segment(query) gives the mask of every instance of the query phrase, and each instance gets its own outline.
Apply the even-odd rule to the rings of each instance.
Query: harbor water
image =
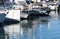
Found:
[[[0,39],[60,39],[60,13],[55,11],[51,11],[49,15],[51,16],[32,16],[26,19],[21,20],[20,22],[16,21],[17,22],[13,21],[15,22],[11,21],[7,21],[7,23],[5,20],[3,24],[0,24]]]

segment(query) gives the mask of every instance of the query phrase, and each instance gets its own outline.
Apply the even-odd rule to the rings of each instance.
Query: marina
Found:
[[[2,39],[6,38],[4,39],[39,39],[37,38],[42,39],[60,39],[60,33],[59,35],[60,31],[59,32],[60,28],[60,25],[59,27],[60,23],[60,14],[58,12],[52,11],[50,12],[50,16],[40,16],[36,17],[38,16],[33,16],[28,19],[24,19],[19,22],[18,21],[14,22],[11,23],[11,21],[7,22],[5,22],[1,25],[0,23],[0,31],[3,33],[0,33],[0,38]],[[52,13],[53,13],[53,14],[52,15]]]
[[[0,0],[0,39],[60,39],[60,0]]]

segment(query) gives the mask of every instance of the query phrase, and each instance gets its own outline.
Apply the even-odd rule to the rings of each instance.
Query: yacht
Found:
[[[6,19],[7,18],[15,20],[20,21],[20,15],[21,11],[23,8],[23,6],[18,4],[17,0],[15,1],[17,2],[10,2],[12,3],[10,9],[8,11],[10,12],[6,15]],[[7,2],[7,4],[8,4],[8,3]],[[8,20],[7,19],[7,21],[8,21]]]
[[[20,9],[18,5],[14,5],[13,8],[8,10],[10,12],[6,15],[6,19],[7,18],[15,20],[20,21]],[[8,21],[8,20],[7,19],[7,21]]]

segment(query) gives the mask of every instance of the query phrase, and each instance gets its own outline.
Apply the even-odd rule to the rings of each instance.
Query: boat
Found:
[[[8,11],[10,12],[6,15],[6,19],[7,18],[15,20],[20,21],[20,15],[21,11],[23,8],[23,6],[18,4],[19,3],[15,0],[13,0],[17,2],[13,3],[15,2],[10,2],[12,3],[11,7],[12,6]],[[8,21],[8,20],[7,19],[7,21]]]
[[[44,11],[32,10],[28,10],[30,11],[23,11],[21,15],[21,18],[28,18],[30,16],[48,16],[50,14]]]
[[[40,14],[40,16],[44,15],[45,16],[49,15],[50,9],[51,8],[46,7],[42,7],[30,8],[30,10],[28,6],[26,6],[24,10],[22,12],[20,17],[23,18],[28,18],[30,15],[35,16],[39,16]],[[30,5],[30,7],[31,7],[31,6]]]
[[[20,8],[17,7],[19,6],[14,6],[14,8],[13,9],[9,9],[9,13],[6,15],[6,19],[7,18],[15,20],[20,21]]]
[[[0,9],[0,23],[3,23],[5,19],[6,13],[5,15],[5,11],[1,11]]]
[[[51,10],[49,6],[48,8],[48,4],[44,1],[42,2],[37,2],[37,3],[32,5],[32,9],[35,10],[39,10],[41,13],[41,11],[45,13],[46,12],[50,12]]]
[[[0,23],[3,23],[5,19],[5,17],[8,13],[8,11],[5,7],[5,5],[3,1],[1,0],[0,3]]]
[[[27,18],[31,15],[36,15],[34,16],[43,15],[49,15],[50,9],[50,8],[46,6],[47,7],[41,7],[41,4],[37,3],[37,4],[32,3],[29,1],[30,2],[26,1],[28,2],[28,6],[25,6],[24,10],[22,12],[20,17],[23,18]]]
[[[27,17],[31,15],[35,15],[39,14],[39,12],[34,10],[28,10],[30,11],[25,10],[27,11],[22,11],[21,16],[21,18],[29,18]]]
[[[57,7],[56,2],[49,2],[48,5],[49,3],[48,7],[52,10],[56,10],[56,5]]]
[[[37,10],[38,11],[42,14],[43,13],[47,15],[49,15],[49,14],[51,10],[50,8],[46,6],[47,7],[43,7],[33,8],[33,10]]]
[[[20,18],[28,18],[28,14],[24,13],[23,12],[20,16]]]

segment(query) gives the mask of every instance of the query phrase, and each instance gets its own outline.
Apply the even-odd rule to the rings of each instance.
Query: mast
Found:
[[[2,1],[2,5],[4,6],[5,9],[5,4],[4,0],[0,0]]]

